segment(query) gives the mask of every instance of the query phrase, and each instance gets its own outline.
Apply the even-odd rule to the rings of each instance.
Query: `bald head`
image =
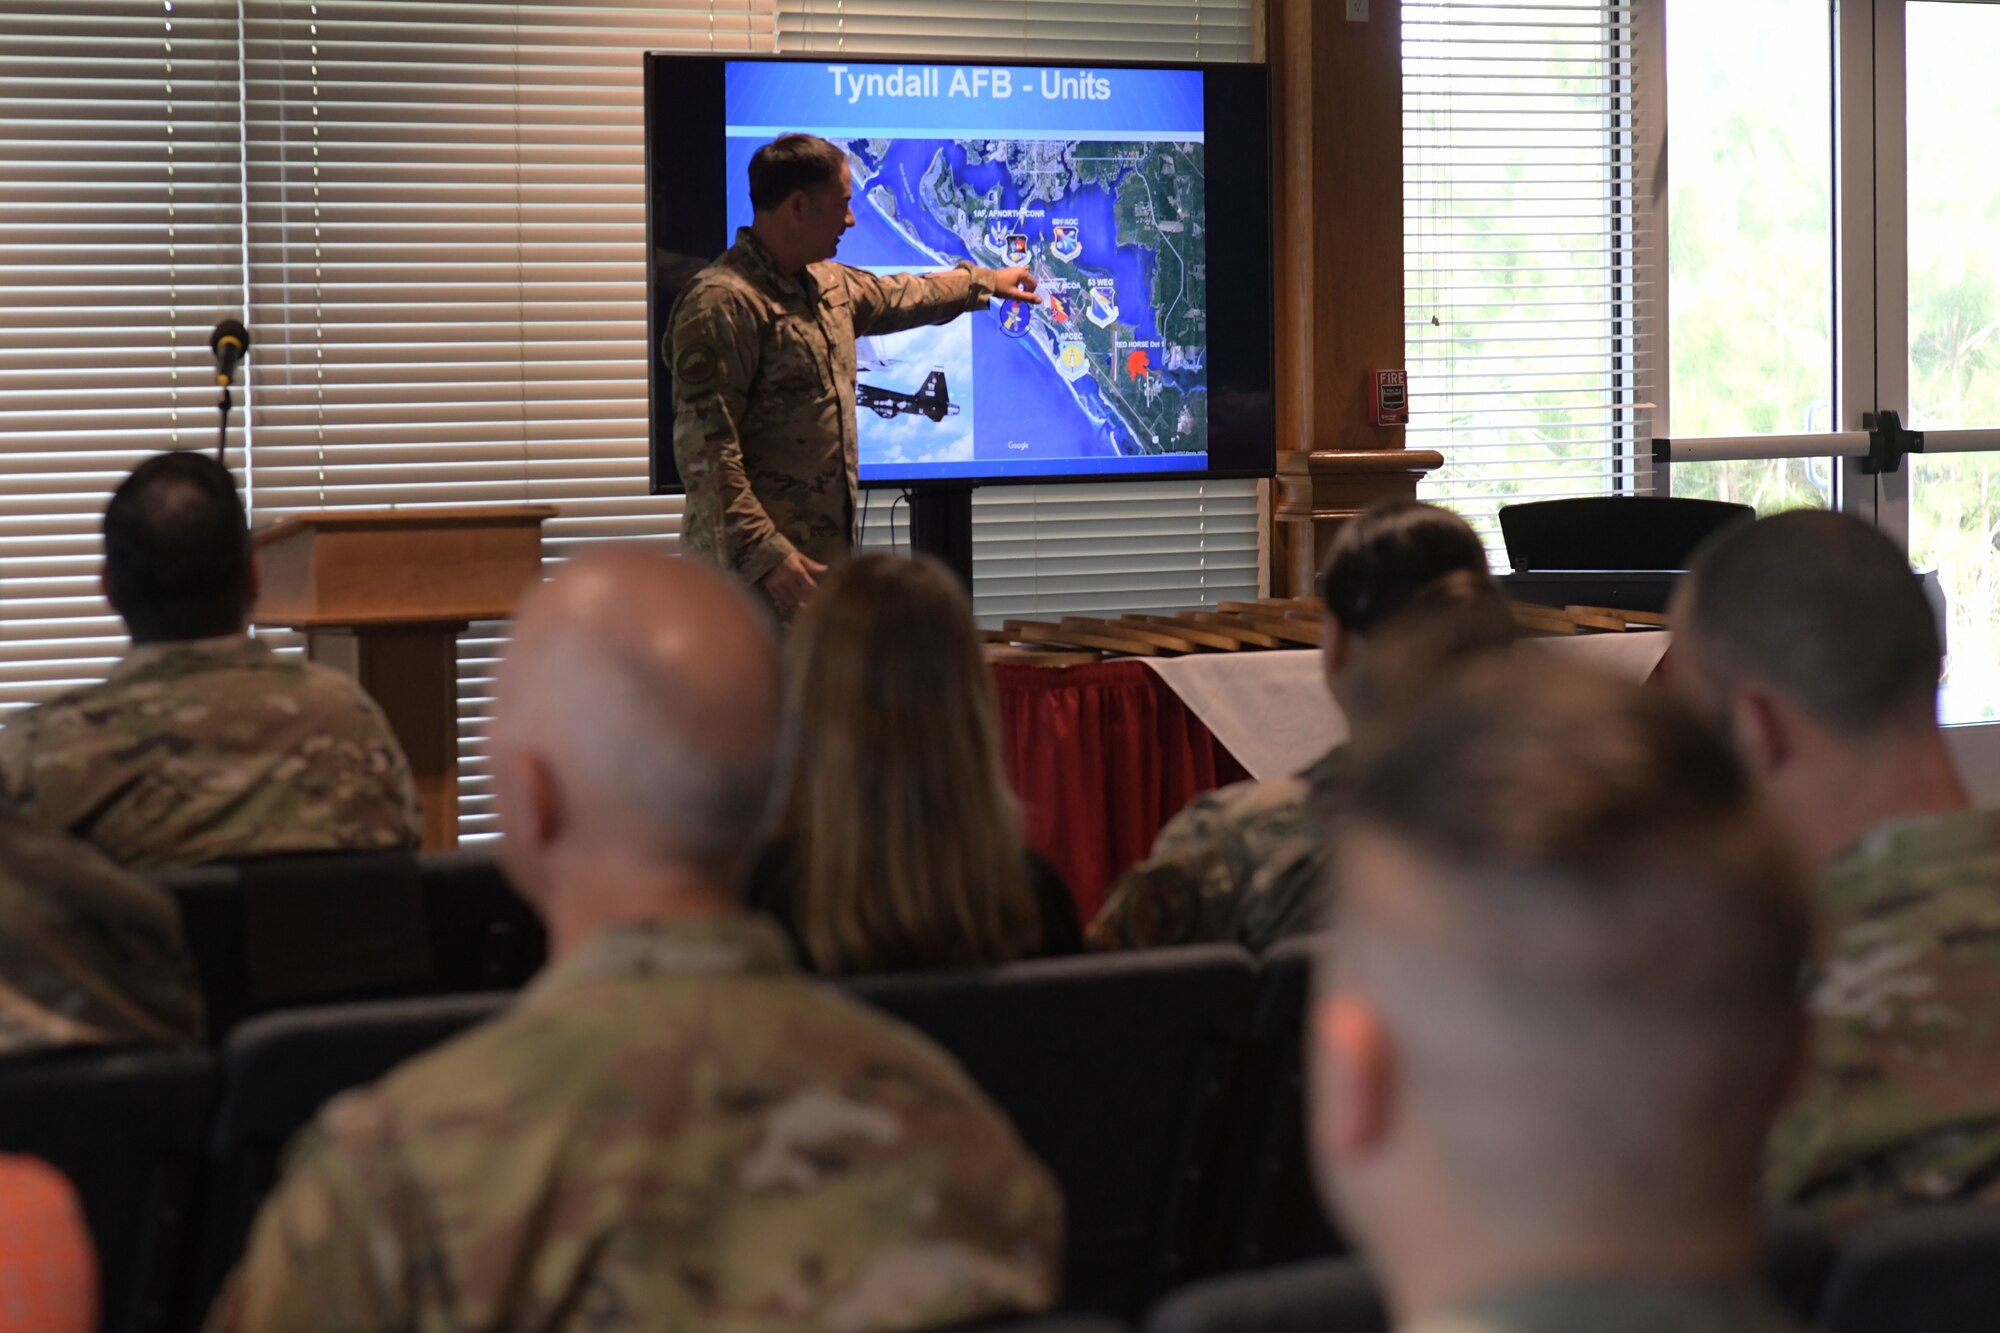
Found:
[[[632,545],[594,550],[569,562],[523,600],[499,680],[492,735],[504,827],[517,877],[532,894],[552,863],[572,851],[685,870],[726,883],[741,863],[765,809],[771,779],[778,712],[778,676],[773,639],[765,621],[738,587],[708,567]]]
[[[1603,1244],[1608,1233],[1590,1219],[1629,1215],[1642,1230],[1679,1225],[1693,1238],[1711,1223],[1751,1220],[1761,1144],[1794,1067],[1800,1022],[1795,984],[1807,947],[1802,866],[1725,744],[1665,693],[1573,668],[1515,661],[1483,663],[1443,690],[1369,762],[1336,851],[1334,942],[1321,970],[1315,1046],[1333,1077],[1316,1079],[1323,1171],[1359,1233],[1423,1234],[1409,1212],[1430,1190],[1441,1212],[1577,1245]],[[1383,1118],[1355,1133],[1350,1117],[1372,1104]]]

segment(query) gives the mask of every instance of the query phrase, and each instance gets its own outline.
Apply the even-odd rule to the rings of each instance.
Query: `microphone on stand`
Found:
[[[236,368],[250,351],[250,333],[242,322],[234,319],[225,319],[217,324],[211,334],[210,347],[216,359],[216,380],[222,391],[218,405],[220,417],[216,458],[219,463],[224,461],[228,417],[233,404],[230,390]]]

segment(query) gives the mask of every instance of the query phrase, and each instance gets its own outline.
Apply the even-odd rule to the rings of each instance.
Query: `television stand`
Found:
[[[914,485],[906,490],[910,511],[910,544],[913,552],[921,552],[940,560],[957,575],[969,596],[972,590],[972,483],[945,482]]]

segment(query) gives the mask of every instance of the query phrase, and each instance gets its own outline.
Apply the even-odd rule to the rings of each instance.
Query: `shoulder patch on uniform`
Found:
[[[694,342],[685,346],[677,353],[674,364],[674,373],[677,380],[688,386],[701,386],[713,379],[719,367],[719,357],[714,347],[705,342]]]

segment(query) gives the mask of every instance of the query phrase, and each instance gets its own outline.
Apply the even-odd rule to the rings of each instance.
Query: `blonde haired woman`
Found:
[[[848,562],[826,577],[788,639],[788,754],[772,839],[751,874],[745,897],[789,931],[806,966],[827,974],[974,968],[1030,957],[1078,952],[1083,945],[1074,904],[1058,875],[1022,843],[1017,806],[1002,771],[997,700],[966,596],[953,575],[934,560],[871,555]]]

